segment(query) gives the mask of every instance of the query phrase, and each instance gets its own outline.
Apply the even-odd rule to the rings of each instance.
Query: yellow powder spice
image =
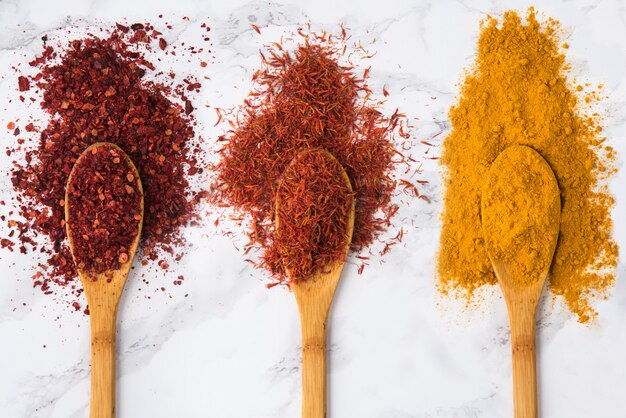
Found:
[[[560,217],[560,194],[554,174],[545,160],[534,150],[525,146],[513,145],[500,154],[492,165],[482,191],[481,214],[486,249],[492,260],[507,265],[514,285],[522,287],[531,285],[545,278],[551,264],[555,247],[555,239],[559,229]]]
[[[467,297],[471,301],[477,289],[496,281],[485,247],[480,217],[481,191],[491,164],[502,151],[511,145],[526,145],[538,151],[554,171],[561,193],[562,210],[560,235],[549,277],[548,288],[553,294],[562,297],[581,322],[587,322],[597,315],[591,304],[595,298],[605,296],[614,283],[618,252],[617,246],[611,235],[612,225],[610,214],[615,199],[607,192],[606,180],[613,172],[614,151],[604,143],[599,117],[586,111],[598,95],[579,92],[567,80],[568,67],[560,45],[558,21],[550,19],[539,22],[535,10],[530,8],[524,20],[514,11],[505,12],[500,22],[491,16],[482,21],[475,64],[468,72],[462,84],[458,101],[449,111],[452,130],[445,140],[441,162],[445,169],[445,190],[438,267],[439,289],[445,294]]]

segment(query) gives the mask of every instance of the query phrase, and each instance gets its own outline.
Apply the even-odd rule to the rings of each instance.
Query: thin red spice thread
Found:
[[[397,111],[390,116],[383,115],[379,109],[382,103],[374,101],[367,80],[368,69],[360,76],[352,65],[339,63],[347,60],[350,53],[346,47],[347,35],[342,27],[342,35],[338,37],[327,33],[318,34],[301,29],[297,32],[302,41],[292,52],[286,51],[281,43],[274,43],[261,53],[262,67],[252,75],[255,87],[230,123],[233,129],[219,139],[224,144],[220,150],[221,160],[215,167],[217,178],[213,199],[217,206],[230,207],[251,221],[248,233],[250,240],[246,250],[257,249],[263,253],[261,266],[269,271],[277,283],[287,283],[285,270],[270,261],[274,256],[268,254],[274,232],[273,204],[279,178],[287,166],[300,151],[312,148],[321,148],[330,152],[345,169],[353,185],[356,201],[355,222],[352,249],[359,252],[381,238],[381,234],[391,226],[391,219],[399,208],[392,201],[396,184],[394,169],[398,162],[406,162],[399,143],[409,138],[402,113]],[[222,119],[222,112],[218,110],[218,117]]]

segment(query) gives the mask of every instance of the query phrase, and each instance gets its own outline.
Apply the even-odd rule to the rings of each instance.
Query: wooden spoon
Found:
[[[326,334],[328,313],[344,266],[345,257],[333,265],[321,266],[319,270],[310,277],[306,278],[297,278],[291,277],[290,287],[296,299],[300,313],[302,337],[302,418],[326,418],[327,395],[326,372]],[[355,214],[353,198],[351,207],[346,215],[348,218],[344,254],[347,255],[352,238]],[[350,180],[346,172],[342,169],[342,176],[349,191],[353,191]],[[275,222],[277,231],[280,227],[281,220],[277,214]],[[334,156],[326,151],[322,151],[329,158],[334,160]],[[282,203],[277,198],[276,209]]]
[[[72,182],[76,167],[84,156],[95,148],[105,146],[117,149],[126,159],[126,164],[138,181],[138,187],[142,197],[140,206],[142,218],[139,222],[138,231],[128,231],[129,234],[135,233],[136,237],[128,251],[128,261],[117,270],[106,271],[102,273],[95,273],[78,269],[78,273],[89,305],[91,332],[91,387],[90,418],[113,418],[115,414],[115,351],[116,329],[116,316],[118,304],[137,248],[142,228],[144,203],[143,198],[143,191],[138,172],[130,158],[116,145],[108,143],[96,143],[86,149],[77,161],[68,179],[65,198],[65,212],[66,230],[70,249],[74,254],[74,243],[72,233],[72,225],[75,220],[70,217],[70,201],[68,194],[69,186]]]
[[[535,151],[529,147],[516,145],[509,148],[500,154],[491,167],[487,181],[483,190],[481,214],[486,247],[507,305],[510,319],[513,373],[514,405],[514,418],[536,418],[538,413],[536,371],[536,312],[541,293],[549,271],[559,235],[561,205],[558,185],[553,172],[547,162]],[[519,250],[518,254],[540,248],[536,278],[523,277],[519,268],[513,268],[513,263],[519,259],[519,255],[513,260],[498,259],[496,248],[500,245],[515,245]],[[512,218],[512,225],[503,224],[501,214],[487,207],[493,199],[506,203],[511,210],[506,219]],[[535,206],[533,212],[542,214],[538,220],[519,210],[524,198]],[[526,234],[527,249],[516,240],[516,233]],[[524,183],[525,188],[510,188],[510,185]],[[507,244],[501,243],[506,239],[515,238]],[[494,231],[499,231],[496,237]]]

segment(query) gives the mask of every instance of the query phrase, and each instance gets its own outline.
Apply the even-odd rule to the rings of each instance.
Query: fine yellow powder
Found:
[[[582,323],[594,318],[593,299],[605,296],[614,283],[618,251],[612,236],[611,209],[615,201],[606,189],[606,180],[613,172],[614,151],[604,143],[598,116],[586,111],[600,96],[596,93],[577,92],[567,79],[568,68],[560,44],[558,22],[551,19],[539,22],[532,7],[523,21],[515,11],[506,12],[500,22],[490,16],[482,23],[475,64],[462,83],[458,102],[449,110],[452,130],[444,142],[444,149],[441,161],[445,168],[445,191],[438,268],[439,290],[445,294],[465,297],[472,301],[477,289],[497,282],[485,249],[480,217],[481,191],[491,164],[502,151],[511,145],[527,145],[539,152],[555,172],[561,194],[562,211],[560,235],[549,277],[548,288],[553,294],[563,298],[567,305]]]
[[[507,265],[513,285],[523,287],[531,285],[545,278],[551,264],[560,225],[560,195],[556,180],[549,165],[537,152],[526,146],[515,145],[506,149],[493,163],[482,191],[481,214],[486,249],[492,260]]]

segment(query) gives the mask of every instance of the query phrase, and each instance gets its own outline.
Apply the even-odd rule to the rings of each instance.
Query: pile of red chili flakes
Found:
[[[367,58],[367,52],[348,47],[348,37],[343,29],[340,35],[313,32],[308,29],[299,29],[293,38],[285,38],[285,43],[272,43],[261,53],[262,67],[253,74],[254,88],[229,122],[233,128],[221,137],[220,160],[214,168],[217,178],[213,198],[216,205],[234,209],[236,219],[245,219],[249,240],[246,249],[260,252],[259,260],[250,260],[269,272],[273,280],[269,286],[289,283],[286,270],[307,271],[310,267],[304,259],[287,262],[275,247],[276,239],[274,215],[278,181],[288,165],[303,150],[317,148],[329,151],[347,172],[355,194],[355,221],[352,245],[352,251],[362,252],[376,242],[383,245],[382,255],[402,239],[403,228],[393,226],[392,219],[399,209],[393,198],[400,180],[396,178],[397,165],[410,159],[402,153],[403,143],[410,140],[405,116],[396,110],[392,115],[385,115],[382,110],[385,98],[376,99],[368,84],[369,68],[360,71],[350,62],[350,58]],[[396,229],[396,235],[385,235],[389,229]],[[359,254],[360,260],[368,260],[368,254]],[[408,182],[418,197],[416,186]],[[382,96],[388,96],[384,88]]]
[[[42,54],[29,64],[38,70],[34,77],[19,76],[19,91],[26,91],[35,86],[44,98],[39,104],[51,117],[46,126],[38,127],[33,123],[26,124],[25,131],[38,135],[38,139],[28,143],[22,139],[6,153],[13,158],[12,180],[17,210],[7,221],[11,231],[5,239],[24,253],[40,252],[44,255],[33,284],[47,294],[53,293],[57,286],[70,286],[77,295],[81,292],[72,258],[67,245],[64,222],[64,196],[67,179],[78,156],[90,145],[97,142],[111,142],[123,149],[135,164],[141,177],[145,195],[145,215],[140,246],[144,264],[156,260],[163,269],[169,267],[162,254],[178,259],[183,255],[182,227],[195,221],[198,203],[205,193],[189,183],[203,170],[202,151],[194,131],[193,106],[185,95],[200,88],[198,81],[186,79],[187,86],[157,84],[144,79],[145,74],[156,69],[145,57],[145,52],[166,50],[168,44],[150,24],[137,23],[129,26],[119,24],[108,32],[107,37],[90,36],[52,46],[45,35]],[[174,99],[175,92],[184,92]]]

